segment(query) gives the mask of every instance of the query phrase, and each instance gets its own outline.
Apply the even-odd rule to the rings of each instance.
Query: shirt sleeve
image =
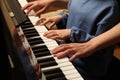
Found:
[[[112,7],[110,7],[105,9],[100,13],[99,14],[97,17],[98,18],[94,20],[98,22],[93,26],[96,27],[96,30],[91,30],[95,32],[91,34],[91,33],[84,30],[76,27],[77,26],[72,26],[70,36],[69,38],[71,42],[85,42],[96,36],[97,36],[102,33],[108,30],[114,26],[114,25],[118,23],[120,18],[119,15],[119,9],[114,6]],[[88,27],[89,29],[89,24]]]
[[[84,42],[89,40],[95,36],[93,36],[87,33],[81,29],[77,28],[73,26],[71,29],[70,38],[70,42]]]
[[[57,14],[62,16],[62,20],[57,24],[56,24],[58,29],[65,29],[66,27],[68,16],[68,14],[61,12],[63,13]]]

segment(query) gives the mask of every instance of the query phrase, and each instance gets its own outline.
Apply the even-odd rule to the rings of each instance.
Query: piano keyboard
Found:
[[[34,25],[35,23],[38,19],[38,17],[33,16],[29,15],[28,18],[29,19],[18,27],[18,33],[21,38],[21,40],[23,43],[23,45],[26,49],[32,65],[35,66],[38,64],[39,69],[37,67],[37,70],[41,69],[42,73],[43,73],[42,80],[83,80],[82,76],[79,73],[68,59],[67,57],[59,59],[58,58],[53,56],[49,51],[58,46],[57,42],[55,40],[49,39],[43,36],[44,32],[48,31],[47,30],[45,26],[36,26]],[[27,5],[27,1],[25,0],[18,0],[18,1],[20,4],[22,8],[26,3]]]

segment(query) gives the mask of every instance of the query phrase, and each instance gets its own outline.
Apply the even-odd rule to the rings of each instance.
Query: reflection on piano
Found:
[[[6,26],[5,22],[4,24],[2,13],[0,8],[0,16],[1,14],[0,20],[0,70],[1,78],[0,76],[1,80],[6,80],[10,79],[10,66],[9,61],[7,55],[6,46],[5,45],[5,41],[3,33],[3,28],[1,26]],[[7,77],[4,77],[5,76]]]
[[[80,75],[72,64],[68,59],[67,57],[60,59],[58,59],[51,54],[50,51],[51,50],[57,46],[58,46],[57,42],[53,40],[45,38],[43,35],[45,31],[47,31],[46,27],[44,26],[36,26],[34,25],[38,17],[32,16],[27,16],[26,17],[25,12],[21,11],[21,7],[28,3],[27,2],[26,0],[17,0],[19,1],[13,0],[1,0],[1,9],[3,13],[2,17],[3,16],[4,16],[7,26],[4,26],[5,36],[7,37],[5,43],[6,41],[7,50],[10,56],[10,59],[12,59],[12,63],[14,68],[17,70],[16,73],[17,75],[18,73],[19,77],[17,80],[39,80],[40,73],[42,72],[42,80],[83,80],[82,76]]]

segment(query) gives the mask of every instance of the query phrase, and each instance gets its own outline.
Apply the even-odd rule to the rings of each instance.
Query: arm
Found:
[[[114,45],[119,42],[120,42],[120,24],[119,22],[116,26],[109,30],[104,33],[102,33],[102,34],[98,36],[93,38],[87,42],[83,43],[77,43],[63,44],[57,47],[51,51],[56,57],[60,58],[64,57],[70,53],[73,53],[73,56],[68,60],[72,61],[78,57],[86,57],[93,54],[93,53],[97,51],[108,47],[112,45]]]
[[[67,8],[68,2],[70,0],[53,0],[53,6],[56,7],[63,8]]]
[[[27,13],[26,14],[28,15],[32,9],[36,9],[38,6],[39,10],[38,8],[35,14],[35,16],[36,16],[42,13],[48,9],[50,7],[48,6],[53,6],[61,8],[66,8],[67,6],[68,0],[36,0],[31,2],[30,2],[23,7],[22,6],[22,10],[27,10]]]
[[[104,33],[90,40],[89,42],[93,43],[93,45],[95,49],[93,50],[99,50],[107,47],[115,44],[119,42],[120,42],[120,24],[119,22],[116,26]]]

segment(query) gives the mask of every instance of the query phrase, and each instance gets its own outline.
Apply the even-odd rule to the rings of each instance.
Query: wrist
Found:
[[[99,44],[93,39],[92,39],[86,43],[88,43],[90,45],[88,46],[89,48],[92,52],[92,53],[97,51],[98,49],[99,51]]]

